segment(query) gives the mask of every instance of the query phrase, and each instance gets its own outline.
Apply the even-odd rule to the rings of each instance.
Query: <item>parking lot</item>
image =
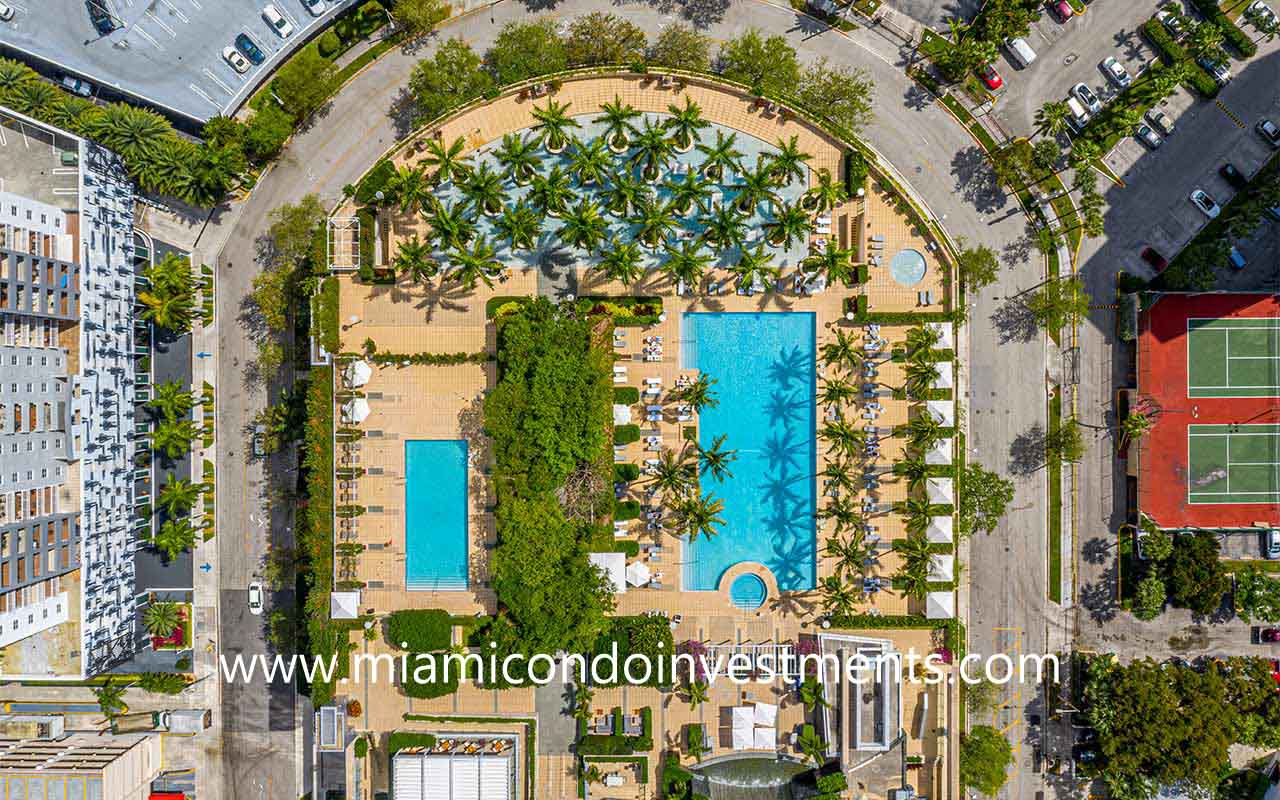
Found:
[[[355,4],[358,0],[326,0],[324,15],[315,18],[299,0],[271,0],[294,31],[284,40],[268,24],[262,14],[268,0],[88,0],[16,0],[14,20],[0,24],[0,43],[12,54],[45,63],[35,65],[55,77],[58,72],[74,74],[115,92],[136,97],[197,122],[234,110],[278,63],[314,34],[339,11]],[[241,75],[224,59],[222,51],[245,32],[266,57]],[[101,36],[89,17],[89,3],[105,4],[118,29]]]

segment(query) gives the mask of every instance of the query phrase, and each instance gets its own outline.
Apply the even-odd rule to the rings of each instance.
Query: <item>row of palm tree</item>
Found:
[[[142,317],[157,326],[181,334],[190,330],[195,306],[195,283],[189,260],[169,251],[157,262],[144,269],[143,274],[149,283],[149,288],[139,291],[137,300],[144,306],[141,313]]]
[[[154,386],[154,396],[148,402],[149,406],[157,411],[157,421],[151,436],[152,450],[163,453],[170,461],[179,458],[190,450],[192,442],[198,434],[194,424],[189,415],[194,403],[194,398],[191,392],[176,382],[167,382]]]

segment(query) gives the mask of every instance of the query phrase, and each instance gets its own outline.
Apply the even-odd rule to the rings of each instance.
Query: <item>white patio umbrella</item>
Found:
[[[640,586],[648,584],[651,579],[651,572],[649,566],[645,563],[641,561],[634,561],[626,567],[626,581],[634,586]]]
[[[613,422],[615,426],[631,424],[632,419],[632,414],[630,405],[620,404],[613,404]]]
[[[348,385],[354,388],[364,386],[370,380],[372,373],[372,367],[366,362],[362,360],[356,360],[349,365],[346,370],[346,378]]]
[[[926,533],[927,540],[931,543],[944,543],[948,544],[953,543],[953,517],[949,516],[931,516],[929,524]]]
[[[950,619],[955,617],[955,597],[953,592],[930,592],[927,597],[926,604],[926,618],[931,619]]]
[[[936,477],[927,479],[926,486],[927,496],[930,504],[943,505],[954,503],[954,483],[952,478]]]
[[[769,727],[757,727],[754,731],[754,749],[773,750],[777,750],[777,732],[775,728]]]
[[[939,440],[929,449],[925,456],[926,465],[950,465],[953,459],[954,441],[952,437],[948,437]]]
[[[776,724],[778,708],[776,704],[758,702],[753,705],[754,711],[753,723],[758,727],[773,728]]]
[[[933,389],[950,389],[954,387],[953,370],[953,364],[949,361],[940,361],[934,363],[938,371],[938,377],[934,379],[931,385]]]
[[[928,413],[943,427],[953,427],[955,423],[954,406],[953,402],[944,400],[929,400],[926,405]]]
[[[364,398],[356,398],[348,401],[343,407],[343,412],[347,419],[355,423],[363,422],[369,415],[371,411],[368,401]]]
[[[732,709],[731,715],[732,723],[732,748],[738,750],[751,749],[754,743],[753,724],[753,708],[745,706],[737,706]]]
[[[952,327],[950,323],[930,323],[926,326],[940,335],[935,349],[954,349],[954,342],[952,334]]]
[[[928,579],[935,582],[948,582],[954,580],[954,556],[950,554],[935,553],[930,556],[930,569]]]

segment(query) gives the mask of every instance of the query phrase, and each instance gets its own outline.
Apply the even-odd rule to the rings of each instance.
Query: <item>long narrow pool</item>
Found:
[[[702,489],[724,500],[724,525],[717,536],[685,545],[684,590],[716,590],[725,571],[742,562],[759,562],[771,570],[781,592],[815,588],[815,363],[816,321],[813,313],[695,313],[683,315],[681,359],[685,368],[695,368],[716,381],[714,389],[719,405],[701,411],[697,434],[699,445],[710,448],[719,435],[727,435],[725,447],[737,451],[737,460],[730,465],[732,476],[720,481],[709,475],[702,476]]]
[[[468,510],[467,443],[462,440],[410,440],[405,443],[406,504],[405,509],[406,574],[405,589],[413,591],[435,591],[464,590],[468,588]]]

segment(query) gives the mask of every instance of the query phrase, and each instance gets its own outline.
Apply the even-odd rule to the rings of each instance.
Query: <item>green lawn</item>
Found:
[[[1060,460],[1054,459],[1048,465],[1048,490],[1049,494],[1048,531],[1048,597],[1054,602],[1061,602],[1062,564],[1062,481],[1063,464]],[[1053,396],[1049,398],[1048,419],[1049,434],[1055,433],[1060,426],[1062,409],[1061,388],[1055,386]]]
[[[1083,231],[1078,225],[1078,217],[1074,212],[1074,206],[1070,198],[1065,195],[1066,188],[1059,175],[1054,175],[1040,183],[1041,189],[1054,198],[1051,202],[1055,217],[1062,217],[1068,214],[1072,214],[1060,223],[1066,232],[1068,250],[1073,255],[1078,252],[1083,236]]]
[[[974,118],[963,105],[963,104],[951,95],[947,95],[942,98],[942,102],[948,107],[979,142],[987,152],[994,152],[1000,148],[988,131],[980,124]]]

